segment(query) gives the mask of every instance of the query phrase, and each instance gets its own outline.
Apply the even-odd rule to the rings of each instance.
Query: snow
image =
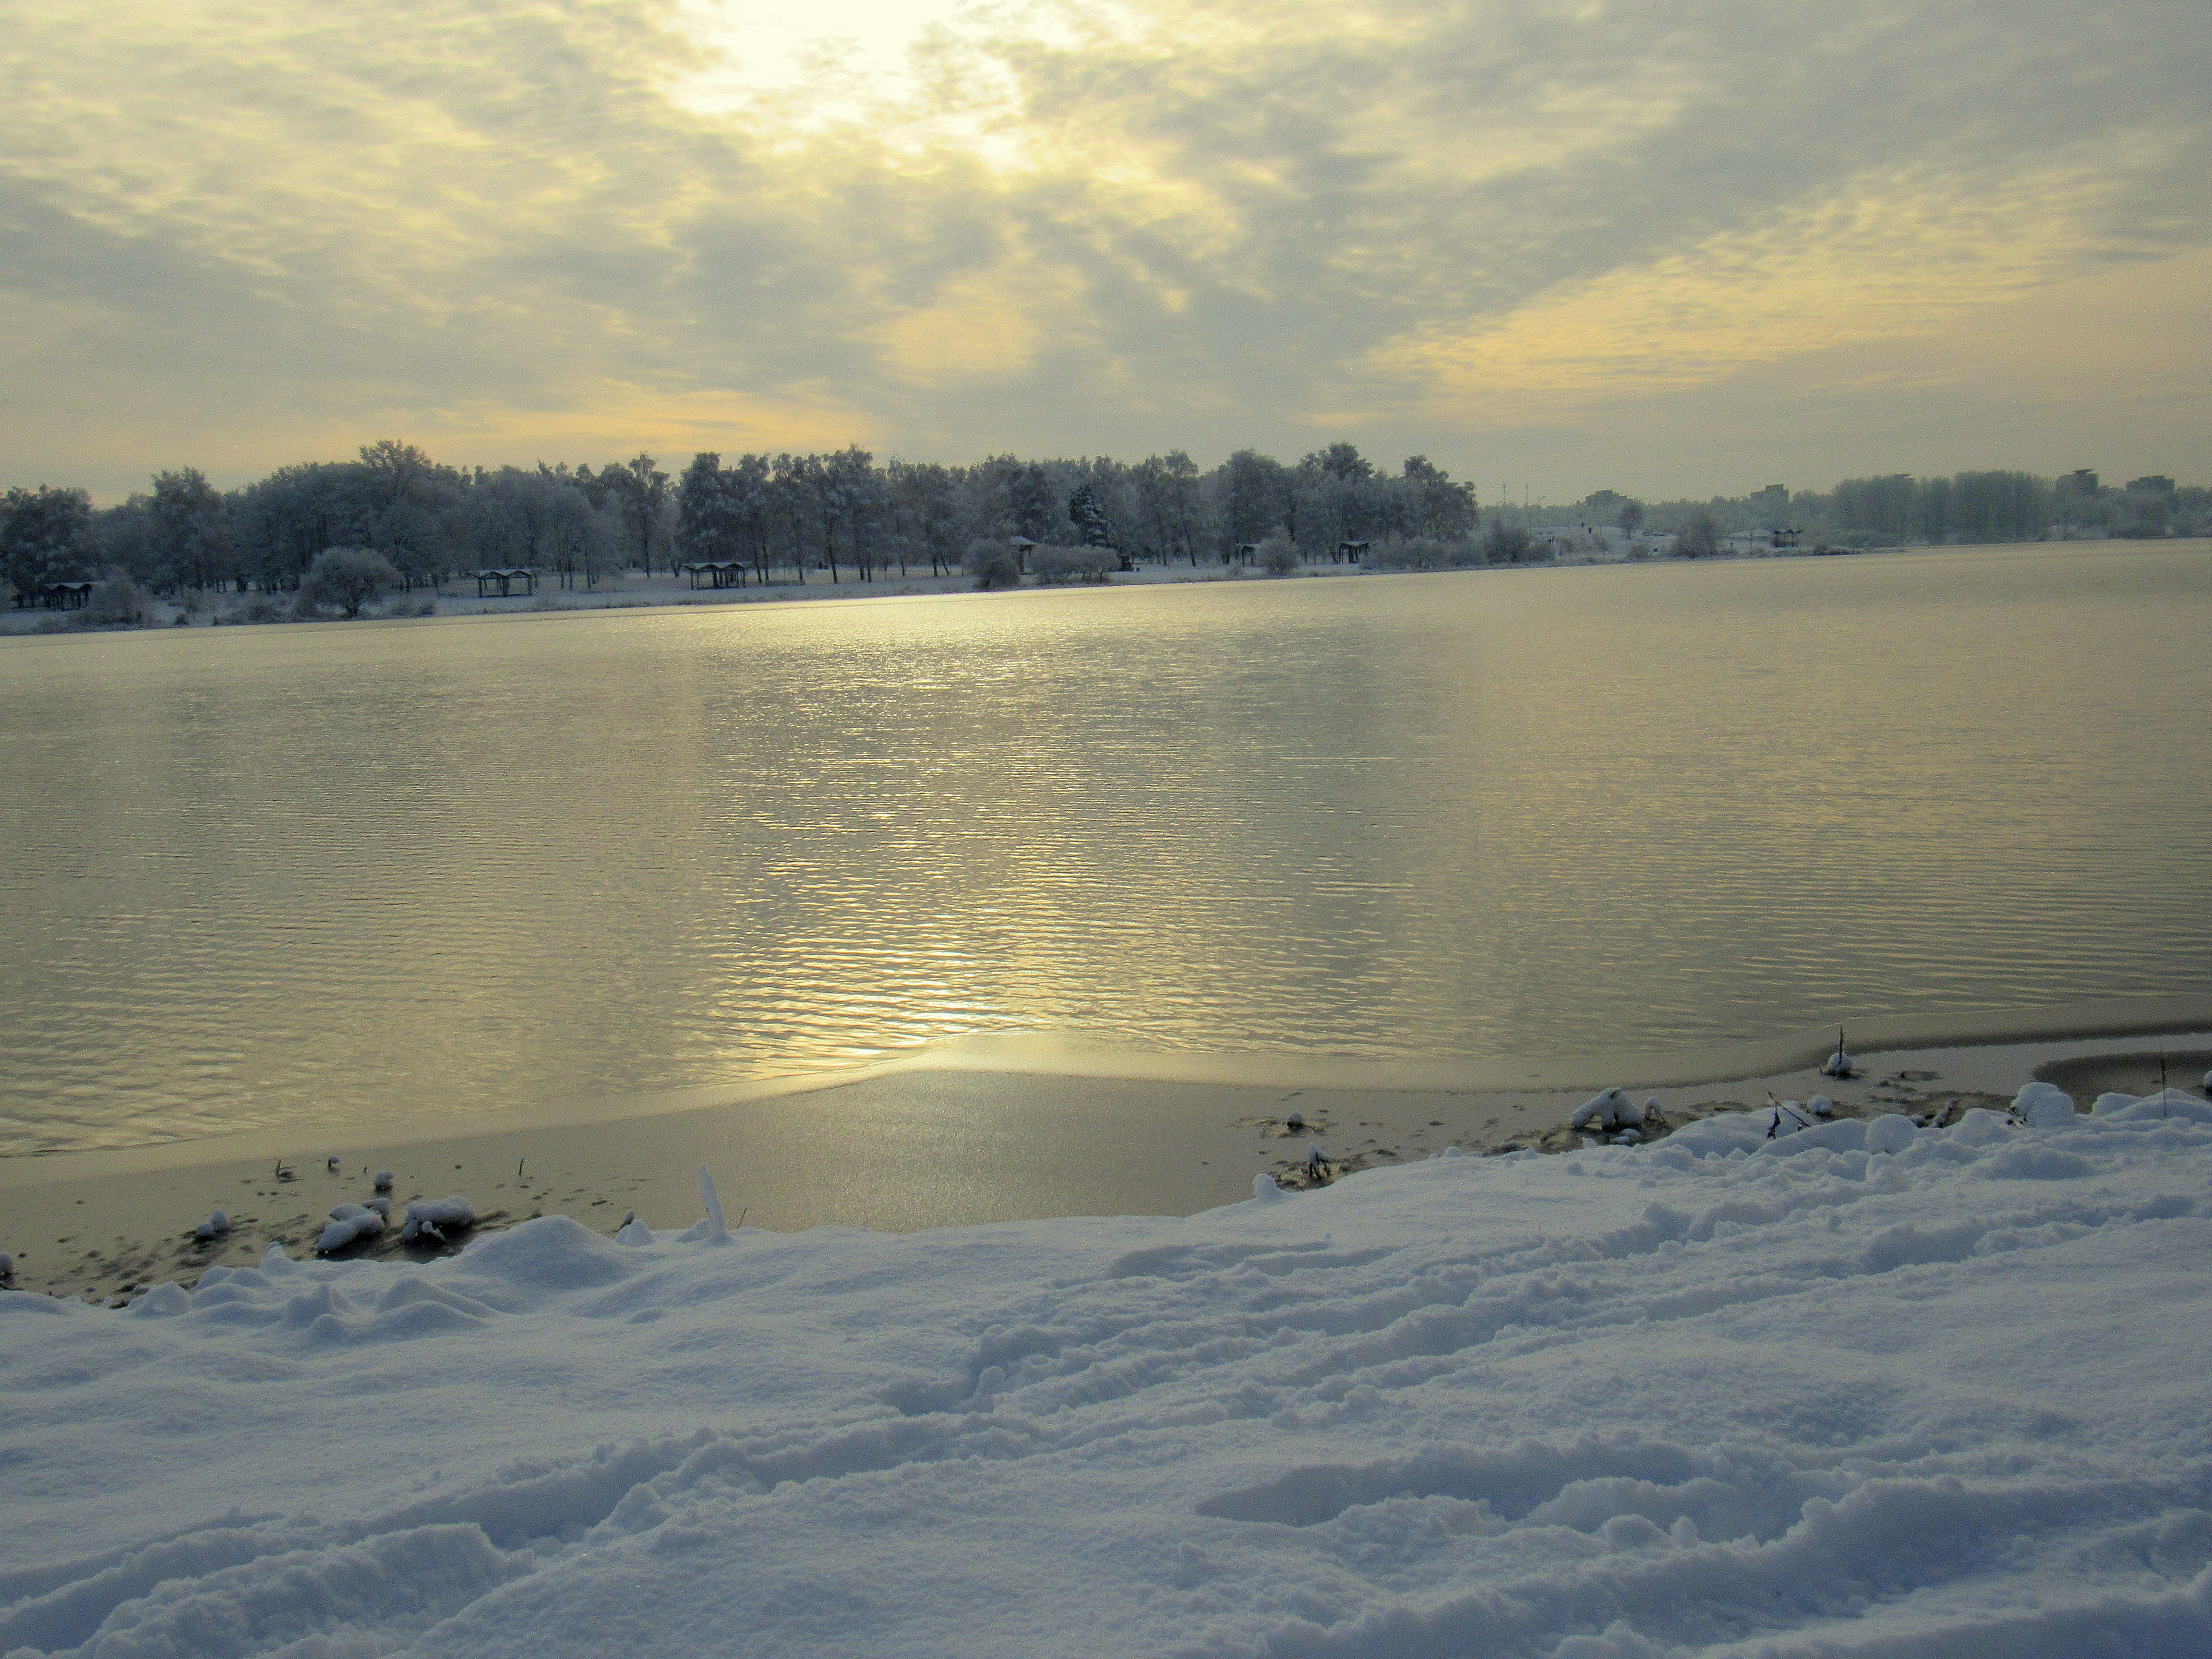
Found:
[[[319,1235],[315,1247],[317,1255],[332,1255],[381,1233],[386,1222],[383,1214],[362,1206],[343,1203],[331,1209],[330,1220]]]
[[[2038,1080],[2021,1086],[2013,1103],[2013,1111],[2029,1127],[2056,1127],[2071,1125],[2077,1111],[2072,1097],[2052,1084]]]
[[[1577,1129],[1589,1127],[1606,1132],[1644,1124],[1646,1109],[1636,1104],[1625,1090],[1616,1087],[1604,1090],[1575,1110],[1570,1120],[1570,1127]]]
[[[2092,1108],[2093,1115],[2118,1121],[2160,1121],[2176,1119],[2212,1125],[2212,1103],[2178,1089],[2171,1088],[2148,1096],[2138,1097],[2114,1091],[2099,1096]]]
[[[559,1215],[530,1221],[430,1263],[284,1259],[158,1287],[119,1312],[24,1292],[0,1293],[0,1655],[73,1656],[882,1655],[1499,1656],[1505,1659],[2036,1659],[2212,1653],[2212,1368],[2204,1364],[2212,1224],[2212,1106],[2172,1091],[2064,1117],[1979,1111],[1942,1130],[1888,1116],[1777,1129],[1772,1109],[1702,1119],[1656,1142],[1558,1156],[1443,1157],[1292,1193],[1261,1176],[1252,1200],[1187,1218],[1071,1218],[890,1236],[836,1227],[782,1236],[708,1220],[696,1240],[631,1221],[620,1244]]]
[[[401,1231],[401,1238],[410,1240],[426,1233],[436,1239],[466,1229],[474,1224],[475,1212],[466,1198],[457,1194],[436,1200],[419,1200],[410,1203]]]

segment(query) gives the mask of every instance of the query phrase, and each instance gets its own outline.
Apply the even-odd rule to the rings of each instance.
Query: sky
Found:
[[[228,485],[389,435],[460,465],[860,446],[916,459],[1188,451],[1206,465],[1248,444],[1287,459],[1341,438],[1389,464],[1424,453],[1481,492],[1570,501],[1602,487],[1656,499],[1831,485],[1838,476],[2002,466],[2212,481],[2212,13],[2200,0],[1618,0],[1192,3],[1194,0],[813,0],[802,9],[741,0],[21,0],[0,76],[0,483],[79,483],[108,501],[185,464]]]

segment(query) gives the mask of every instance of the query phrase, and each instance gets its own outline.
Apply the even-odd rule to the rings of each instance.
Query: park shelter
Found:
[[[511,597],[519,592],[527,595],[535,593],[537,573],[532,567],[481,568],[472,573],[477,583],[479,598]]]
[[[720,589],[744,586],[746,580],[747,567],[739,561],[702,561],[682,564],[678,570],[690,575],[691,589]]]

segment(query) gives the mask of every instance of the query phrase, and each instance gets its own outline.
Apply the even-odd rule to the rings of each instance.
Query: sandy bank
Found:
[[[1425,1158],[1450,1145],[1480,1152],[1537,1143],[1595,1088],[1616,1082],[1656,1098],[1674,1121],[1825,1092],[1850,1115],[1929,1114],[2005,1100],[2033,1074],[2057,1080],[2084,1104],[2103,1088],[2147,1088],[2162,1053],[2172,1080],[2193,1085],[2212,1063],[2212,999],[2179,998],[1972,1017],[1892,1021],[1851,1039],[1863,1073],[1840,1084],[1814,1070],[1833,1042],[1808,1034],[1733,1049],[1449,1067],[1304,1059],[1151,1055],[1040,1038],[958,1045],[848,1079],[794,1080],[682,1101],[617,1103],[594,1121],[473,1123],[465,1133],[418,1123],[307,1140],[296,1131],[0,1163],[0,1247],[15,1254],[20,1287],[110,1299],[131,1288],[257,1259],[271,1242],[305,1255],[332,1204],[366,1198],[373,1170],[392,1170],[396,1200],[465,1194],[489,1227],[557,1212],[611,1233],[633,1210],[653,1226],[686,1225],[697,1213],[696,1166],[714,1170],[729,1214],[781,1232],[829,1224],[900,1231],[1069,1215],[1188,1214],[1247,1197],[1258,1172],[1289,1178],[1316,1142],[1335,1172]],[[226,1241],[200,1245],[189,1231],[218,1206],[237,1224]]]

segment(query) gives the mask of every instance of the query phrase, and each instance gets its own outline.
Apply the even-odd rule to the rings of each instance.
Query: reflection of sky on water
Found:
[[[2212,724],[2212,550],[2198,545],[1382,579],[406,627],[320,627],[23,643],[0,652],[7,767],[3,1134],[17,1147],[532,1104],[828,1066],[964,1031],[1071,1028],[1142,1046],[1436,1057],[1694,1045],[1881,1012],[1988,1007],[2188,988],[2211,968]]]

